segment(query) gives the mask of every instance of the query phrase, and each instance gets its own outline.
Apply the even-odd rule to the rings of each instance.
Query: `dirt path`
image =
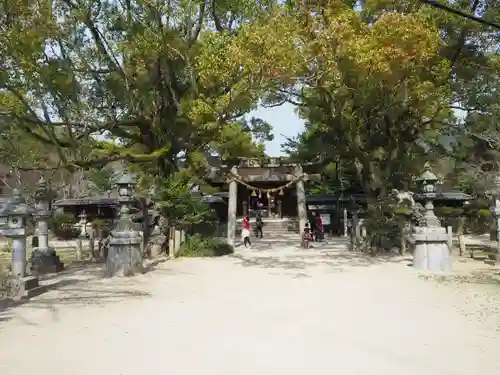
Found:
[[[163,263],[155,271],[132,279],[118,280],[96,280],[89,270],[67,278],[73,281],[22,306],[0,314],[0,374],[75,375],[129,375],[169,373],[179,375],[333,374],[337,372],[342,374],[427,375],[469,374],[495,375],[500,372],[498,349],[500,343],[499,314],[500,286],[490,277],[465,280],[470,264],[459,264],[459,275],[430,280],[420,277],[399,258],[380,260],[365,258],[345,250],[343,244],[326,245],[307,251],[298,250],[285,239],[273,245],[269,240],[256,245],[251,251],[240,250],[232,257],[216,259],[186,259]]]

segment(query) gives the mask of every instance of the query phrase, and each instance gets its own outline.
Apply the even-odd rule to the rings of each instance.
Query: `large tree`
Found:
[[[287,145],[290,152],[307,158],[322,152],[327,156],[343,160],[343,171],[355,172],[354,182],[366,191],[408,187],[411,177],[424,159],[436,160],[444,156],[455,158],[457,150],[453,148],[453,141],[471,132],[471,124],[491,122],[495,111],[494,103],[498,93],[498,34],[495,30],[445,11],[428,6],[416,0],[402,1],[369,0],[358,2],[338,1],[322,2],[323,8],[305,17],[307,26],[314,25],[315,32],[310,34],[324,57],[320,65],[315,65],[322,79],[304,84],[283,99],[297,102],[299,114],[306,120],[306,131]],[[499,13],[499,2],[475,0],[449,3],[455,7],[493,21]],[[317,27],[317,19],[330,27]],[[459,120],[465,114],[469,120],[464,123]],[[333,66],[338,70],[327,69]]]
[[[69,168],[99,167],[115,160],[124,160],[132,164],[145,163],[158,176],[165,178],[179,169],[179,161],[199,163],[208,152],[232,157],[262,154],[264,148],[254,143],[254,136],[269,138],[269,126],[257,120],[245,121],[244,115],[256,106],[260,89],[265,83],[240,75],[237,58],[230,50],[232,39],[238,38],[236,31],[242,24],[259,18],[273,6],[273,1],[164,0],[152,1],[139,0],[131,1],[41,0],[37,1],[4,2],[4,11],[0,17],[0,104],[2,117],[40,142],[55,146],[62,166]],[[218,63],[216,75],[207,76],[206,69]],[[215,43],[212,34],[220,34],[219,43]]]
[[[306,120],[306,130],[299,140],[290,145],[297,156],[309,158],[320,154],[326,158],[343,160],[346,173],[350,172],[365,191],[390,189],[387,179],[400,186],[409,181],[415,165],[415,158],[424,150],[428,150],[438,138],[441,129],[450,123],[452,116],[449,106],[452,100],[448,81],[449,65],[440,55],[441,43],[439,32],[426,8],[411,13],[393,12],[382,12],[368,21],[366,14],[354,8],[353,1],[331,0],[314,6],[290,2],[280,16],[283,20],[274,22],[266,31],[265,35],[272,35],[273,29],[282,34],[288,33],[293,36],[293,50],[282,64],[289,62],[293,65],[276,66],[281,78],[280,86],[266,97],[267,101],[273,103],[289,101],[297,105],[299,115]]]

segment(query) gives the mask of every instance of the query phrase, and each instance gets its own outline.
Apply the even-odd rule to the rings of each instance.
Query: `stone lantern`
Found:
[[[500,177],[496,177],[494,181],[493,188],[489,192],[489,194],[492,198],[493,204],[490,210],[495,221],[494,231],[493,229],[490,234],[490,239],[497,241],[497,246],[495,260],[495,265],[500,267]]]
[[[436,186],[440,180],[432,171],[430,165],[426,163],[424,171],[420,177],[416,179],[418,185],[419,193],[415,196],[425,201],[424,210],[420,222],[415,228],[414,236],[415,246],[413,261],[413,267],[417,269],[429,271],[447,271],[451,270],[451,265],[450,250],[448,246],[446,229],[441,226],[439,219],[435,216],[433,201],[436,197]]]
[[[119,216],[116,227],[111,233],[109,251],[107,259],[107,274],[110,276],[129,276],[142,271],[141,237],[139,232],[134,229],[131,212],[131,205],[134,200],[133,196],[134,192],[135,182],[132,176],[128,174],[124,174],[117,182],[120,208],[119,209]]]
[[[27,276],[27,249],[26,244],[27,240],[27,236],[33,232],[33,227],[31,221],[32,210],[25,202],[19,189],[14,189],[12,198],[9,200],[0,213],[0,234],[12,240],[12,255],[11,274],[9,286],[11,297],[22,297],[29,296],[29,292],[35,289],[39,286],[37,277]]]
[[[33,214],[36,224],[36,233],[38,240],[38,246],[33,249],[31,260],[33,271],[37,273],[49,273],[58,272],[64,269],[63,264],[53,248],[50,247],[48,242],[49,226],[49,221],[52,215],[51,207],[52,193],[43,176],[38,182],[34,196],[35,202],[35,210]]]
[[[84,209],[79,215],[78,214],[79,220],[78,225],[80,230],[79,237],[83,238],[87,237],[87,221],[88,217]]]

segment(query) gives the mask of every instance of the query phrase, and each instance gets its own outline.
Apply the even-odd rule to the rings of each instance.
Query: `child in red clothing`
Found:
[[[249,247],[251,246],[250,235],[250,223],[249,218],[248,216],[243,219],[242,237],[244,244],[245,247]]]

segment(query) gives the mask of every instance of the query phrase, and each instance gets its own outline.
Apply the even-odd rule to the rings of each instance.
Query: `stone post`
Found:
[[[305,191],[305,187],[303,174],[303,170],[301,165],[297,165],[295,168],[295,178],[299,178],[296,184],[297,198],[297,207],[299,223],[299,229],[301,235],[304,231],[305,225],[307,221],[307,211]]]
[[[168,235],[168,239],[169,247],[168,245],[169,251],[169,256],[172,258],[176,257],[175,256],[174,247],[175,249],[174,232],[175,232],[173,226],[169,226]]]
[[[131,175],[124,174],[117,183],[118,188],[120,209],[118,222],[116,227],[111,233],[109,245],[109,251],[107,259],[107,276],[131,276],[137,273],[142,273],[143,269],[142,264],[141,244],[142,240],[139,232],[134,229],[134,225],[130,211],[130,207],[133,201],[133,190],[135,186],[135,182]]]
[[[415,246],[413,260],[413,267],[420,270],[435,272],[438,271],[451,271],[451,265],[450,250],[448,246],[448,239],[446,229],[442,227],[439,220],[434,213],[434,207],[432,201],[436,195],[436,185],[439,179],[432,173],[429,163],[426,163],[424,172],[416,181],[419,185],[421,192],[419,195],[425,200],[425,210],[422,218],[415,230],[414,236]]]
[[[400,240],[400,255],[404,255],[405,254],[407,250],[406,241],[406,232],[407,234],[406,226],[406,222],[401,229],[400,232],[401,239]]]
[[[78,237],[77,239],[76,254],[76,258],[78,262],[82,259],[83,247],[83,241],[86,239],[87,235],[86,227],[87,225],[87,215],[84,209],[79,216],[80,220],[79,221],[80,232]]]
[[[353,250],[357,249],[358,243],[357,233],[358,231],[358,220],[357,207],[354,206],[352,213],[351,224],[351,231],[350,235],[351,239],[351,250]]]
[[[34,276],[27,276],[27,252],[26,243],[30,228],[28,225],[31,218],[31,211],[24,201],[20,191],[15,189],[12,197],[3,208],[2,212],[0,212],[0,235],[4,236],[12,240],[12,260],[8,294],[14,298],[31,297],[39,286],[38,278]]]
[[[343,223],[344,229],[343,236],[346,237],[348,236],[348,214],[347,209],[344,209],[343,212]]]
[[[38,239],[38,246],[33,249],[31,260],[33,271],[36,273],[52,273],[61,271],[65,268],[63,264],[53,248],[49,247],[48,238],[49,230],[48,232],[49,220],[52,215],[50,206],[52,194],[43,177],[39,181],[35,193],[35,211],[33,215],[36,223],[36,232]]]
[[[174,231],[174,256],[176,257],[178,254],[180,249],[181,243],[181,234],[182,230],[178,228],[175,228]]]
[[[89,251],[91,255],[92,258],[97,258],[95,255],[95,232],[94,228],[92,228],[90,233],[89,240]]]
[[[496,228],[495,226],[496,232],[496,236],[497,246],[495,260],[495,265],[500,268],[500,196],[496,195],[494,199],[494,205],[491,211],[495,220]]]
[[[453,250],[453,233],[452,226],[447,226],[446,230],[447,232],[447,242],[450,252],[451,254]]]
[[[229,191],[228,214],[228,218],[227,241],[227,245],[234,246],[235,237],[236,233],[236,222],[237,200],[237,182],[232,178],[237,176],[238,170],[236,166],[233,166],[230,173],[229,182]]]

